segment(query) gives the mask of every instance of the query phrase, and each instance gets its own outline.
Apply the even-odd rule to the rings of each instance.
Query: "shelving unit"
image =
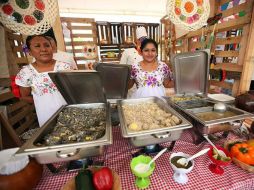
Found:
[[[211,48],[211,52],[215,57],[213,61],[214,65],[210,69],[210,73],[214,77],[210,81],[210,92],[221,92],[230,94],[234,96],[246,92],[249,88],[253,67],[252,60],[254,45],[254,26],[253,7],[253,0],[247,0],[240,4],[235,4],[233,0],[216,0],[214,9],[216,15],[221,13],[222,17],[215,29],[215,40],[214,40]],[[202,45],[200,39],[203,32],[206,39],[206,45],[207,45],[211,34],[214,28],[214,24],[209,27],[190,32],[181,38],[176,39],[172,38],[173,48],[172,53],[177,53],[190,51],[194,51],[201,48]],[[170,27],[171,23],[164,18],[160,21],[164,27],[164,31],[161,38],[165,38],[164,47],[162,46],[163,52],[163,57],[167,62],[170,56],[166,56],[169,52],[166,46],[168,33],[174,34],[174,29]],[[222,73],[226,76],[227,80],[221,80]]]
[[[97,31],[98,45],[100,54],[100,58],[102,62],[107,63],[117,63],[120,61],[121,55],[124,49],[134,47],[133,41],[134,43],[136,40],[136,28],[142,26],[146,28],[148,35],[148,37],[153,39],[157,41],[158,42],[160,41],[159,34],[160,36],[159,24],[155,23],[130,23],[122,22],[124,23],[118,22],[96,22]],[[111,54],[110,55],[114,54],[115,56],[114,57],[110,56],[108,57],[107,53]]]

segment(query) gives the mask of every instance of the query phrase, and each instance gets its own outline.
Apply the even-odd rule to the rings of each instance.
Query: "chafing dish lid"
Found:
[[[72,72],[65,72],[49,73],[49,75],[68,104],[94,103],[101,103],[106,102],[106,99],[102,85],[101,78],[98,72],[94,71],[74,71]]]
[[[175,90],[176,94],[200,94],[205,95],[207,94],[209,69],[209,57],[207,51],[197,51],[195,52],[190,52],[178,54],[173,57],[172,61],[173,65],[174,75]]]
[[[122,99],[127,97],[128,87],[128,81],[130,77],[130,71],[131,67],[128,65],[111,64],[105,63],[100,63],[96,66],[96,70],[100,73],[102,81],[102,84],[105,90],[106,98],[109,99]]]

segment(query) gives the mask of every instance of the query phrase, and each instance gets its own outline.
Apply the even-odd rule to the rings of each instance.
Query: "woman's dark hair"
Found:
[[[153,44],[155,47],[157,52],[158,50],[158,45],[156,41],[152,39],[144,39],[141,44],[141,47],[140,48],[142,52],[143,50],[146,46],[148,44]]]
[[[30,46],[31,44],[30,43],[32,39],[39,36],[40,37],[42,37],[49,41],[50,44],[50,41],[46,36],[42,35],[34,35],[32,36],[28,36],[26,39],[26,44],[28,49],[30,50]]]
[[[53,39],[57,47],[57,42],[56,38],[54,34],[53,28],[50,28],[47,32],[42,35],[49,37]]]

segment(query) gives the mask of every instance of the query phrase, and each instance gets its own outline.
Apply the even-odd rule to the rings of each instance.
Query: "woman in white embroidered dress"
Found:
[[[135,83],[137,87],[137,91],[132,95],[132,98],[138,98],[154,96],[161,97],[161,96],[165,96],[165,87],[167,88],[171,88],[173,87],[172,74],[169,68],[166,64],[162,62],[157,60],[158,50],[158,45],[154,40],[150,39],[146,39],[142,42],[141,47],[141,53],[143,57],[143,61],[136,63],[132,64],[131,75],[131,79],[129,83],[129,88],[131,88],[134,84]]]
[[[51,44],[48,38],[44,36],[27,36],[26,43],[29,50],[29,54],[35,58],[35,62],[23,67],[17,75],[16,78],[16,84],[20,86],[21,98],[22,99],[30,103],[34,103],[40,127],[62,106],[66,104],[66,102],[50,78],[47,72],[56,72],[64,70],[70,70],[70,65],[66,63],[53,60],[53,52]]]

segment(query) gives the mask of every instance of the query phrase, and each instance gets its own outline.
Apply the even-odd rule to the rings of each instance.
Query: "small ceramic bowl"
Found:
[[[187,183],[188,182],[188,178],[186,174],[192,171],[192,170],[194,166],[194,161],[192,160],[190,161],[192,165],[188,168],[179,168],[176,166],[171,162],[172,158],[176,157],[177,156],[181,156],[186,158],[190,157],[190,155],[180,152],[176,153],[171,154],[170,159],[170,164],[172,168],[174,171],[173,179],[178,183],[183,184]]]

